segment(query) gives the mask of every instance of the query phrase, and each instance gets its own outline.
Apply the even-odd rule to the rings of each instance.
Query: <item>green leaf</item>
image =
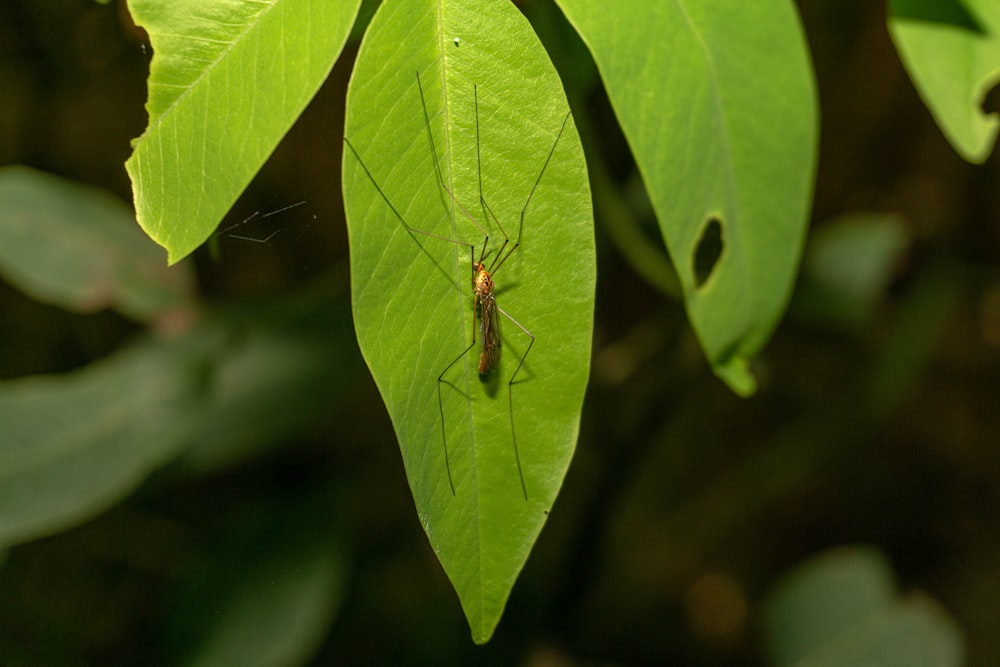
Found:
[[[128,0],[135,21],[148,31],[154,52],[149,79],[148,126],[125,165],[132,180],[137,220],[149,236],[167,249],[170,264],[179,261],[206,240],[322,84],[343,47],[360,4],[360,0],[313,1],[309,0]]]
[[[817,147],[816,93],[806,45],[793,5],[785,0],[745,0],[654,2],[627,0],[611,4],[580,0],[559,0],[559,5],[590,48],[652,200],[669,251],[683,287],[688,315],[715,373],[740,395],[752,394],[756,385],[748,366],[768,340],[788,302],[797,269],[811,202]]]
[[[247,462],[279,447],[286,448],[289,439],[309,434],[328,419],[330,408],[357,380],[361,367],[350,325],[350,314],[346,306],[346,274],[343,285],[318,282],[310,289],[281,295],[272,303],[258,299],[237,308],[228,308],[222,313],[224,325],[231,329],[230,340],[225,352],[214,359],[211,376],[212,398],[198,427],[198,447],[185,449],[178,464],[199,474]]]
[[[245,582],[245,588],[231,599],[222,601],[223,607],[216,607],[210,635],[194,660],[187,664],[203,667],[236,665],[259,666],[306,664],[323,640],[339,602],[337,589],[341,575],[341,565],[328,553],[318,551],[283,564],[282,570],[259,572],[259,579]]]
[[[855,213],[822,223],[810,236],[803,264],[803,275],[793,304],[798,313],[816,322],[855,331],[867,329],[910,241],[905,225],[897,216],[875,213]]]
[[[595,287],[595,261],[590,198],[582,149],[556,72],[524,17],[510,3],[461,0],[389,0],[379,9],[363,42],[348,92],[343,184],[350,242],[353,308],[359,343],[393,420],[417,510],[431,544],[460,597],[476,642],[487,642],[557,494],[574,451],[589,366]],[[490,250],[500,249],[502,237],[479,205],[476,122],[478,105],[483,190],[486,201],[509,235],[517,237],[520,215],[537,181],[526,212],[519,247],[495,274],[499,306],[537,337],[513,385],[507,386],[530,341],[513,322],[504,319],[502,365],[482,382],[477,371],[478,349],[459,356],[470,344],[474,324],[470,248],[444,239],[460,240],[482,250],[483,236],[476,226],[491,226]],[[436,153],[432,153],[417,76],[418,70]],[[440,238],[408,232],[374,184],[411,227]],[[459,204],[439,185],[434,159]],[[439,388],[448,438],[443,439]]]
[[[969,162],[982,163],[989,156],[1000,127],[1000,114],[984,112],[982,106],[987,92],[1000,82],[1000,5],[994,0],[892,0],[890,4],[889,29],[902,60],[911,78],[944,134],[958,153]]]
[[[75,311],[91,312],[110,307],[135,320],[148,320],[168,309],[182,306],[191,297],[192,275],[185,267],[166,268],[161,265],[157,248],[135,227],[133,214],[124,203],[107,193],[25,167],[0,167],[0,276],[37,300]]]
[[[174,344],[151,344],[139,346],[67,375],[29,377],[0,384],[0,547],[64,529],[103,510],[133,490],[152,471],[174,455],[190,438],[191,433],[176,424],[185,413],[197,408],[200,394],[198,362],[211,350],[222,345],[219,334],[186,338]]]
[[[347,577],[340,549],[313,525],[311,535],[297,534],[277,524],[267,535],[257,535],[255,542],[242,544],[238,551],[225,544],[217,545],[218,556],[202,564],[203,576],[172,616],[193,626],[181,646],[183,655],[176,663],[201,667],[306,665],[321,645],[340,606]],[[225,533],[230,540],[239,537]],[[284,516],[285,527],[290,517]]]
[[[171,340],[145,339],[128,349],[69,374],[29,377],[0,383],[0,548],[61,530],[97,515],[133,491],[152,472],[197,443],[201,451],[185,461],[189,469],[203,470],[224,464],[267,443],[307,430],[328,410],[328,402],[314,400],[318,394],[329,400],[343,390],[353,370],[349,345],[339,345],[329,332],[345,330],[346,318],[330,301],[297,303],[286,301],[277,308],[255,304],[258,320],[230,317],[201,322],[189,331]],[[310,328],[312,324],[328,325],[321,334]],[[327,319],[333,313],[339,326]]]
[[[924,596],[896,597],[893,573],[882,554],[869,548],[845,548],[829,552],[801,566],[783,580],[769,598],[765,609],[766,633],[774,667],[808,665],[818,667],[849,665],[861,667],[937,667],[963,664],[963,640],[953,620],[936,603]]]

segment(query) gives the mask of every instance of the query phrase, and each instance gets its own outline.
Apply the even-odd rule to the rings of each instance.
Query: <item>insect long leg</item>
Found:
[[[535,342],[535,336],[529,330],[496,304],[494,287],[491,275],[500,268],[520,245],[526,215],[533,197],[552,159],[570,116],[568,111],[520,211],[516,236],[511,238],[484,196],[478,101],[478,87],[474,84],[476,154],[480,206],[484,215],[482,223],[458,200],[445,180],[438,154],[419,71],[416,77],[430,150],[434,161],[435,175],[440,188],[450,201],[449,216],[455,235],[456,209],[469,220],[483,236],[477,262],[475,245],[447,236],[418,229],[409,224],[384,192],[351,142],[345,137],[345,143],[356,159],[382,199],[402,226],[412,237],[416,234],[460,245],[469,248],[473,291],[473,312],[471,342],[462,352],[448,363],[437,376],[437,390],[442,433],[442,445],[448,479],[452,494],[457,495],[450,465],[442,384],[452,384],[445,376],[476,346],[477,306],[481,331],[482,352],[479,365],[479,372],[481,377],[499,369],[502,343],[499,322],[499,313],[507,318],[530,339],[507,383],[510,426],[516,464],[524,499],[528,501],[528,493],[519,454],[513,406],[513,386]],[[495,250],[489,250],[491,220],[504,239]]]
[[[225,237],[262,244],[266,244],[278,234],[282,229],[279,227],[263,238],[247,235],[242,235],[231,233],[236,229],[248,224],[258,218],[263,219],[276,215],[305,204],[307,203],[304,200],[276,209],[263,214],[258,210],[242,221],[229,226],[214,233],[212,237]]]
[[[344,141],[353,154],[375,188],[380,196],[409,234],[417,234],[468,247],[473,248],[472,244],[462,241],[416,228],[409,225],[389,199],[377,182],[358,152],[348,138],[344,136]]]
[[[486,272],[489,285],[488,293],[477,292],[482,314],[483,332],[483,352],[480,364],[480,373],[498,363],[501,340],[496,312],[503,315],[522,331],[530,340],[515,369],[508,380],[508,407],[515,460],[524,499],[529,500],[519,453],[513,406],[513,388],[517,375],[521,369],[535,341],[535,336],[519,322],[496,304],[492,275],[496,273],[520,245],[525,215],[541,180],[552,158],[567,124],[571,112],[567,112],[543,164],[520,211],[517,234],[513,242],[484,196],[478,101],[478,88],[474,84],[478,185],[480,205],[487,221],[492,220],[501,233],[504,239],[488,269],[482,265],[482,255],[477,268]],[[486,323],[492,323],[495,339],[495,350],[488,350]],[[495,363],[488,359],[495,354]],[[471,346],[463,354],[467,354]]]
[[[259,210],[253,213],[242,221],[229,226],[214,233],[214,236],[223,236],[229,234],[234,230],[254,220],[261,214]],[[243,237],[234,237],[238,239]]]
[[[434,159],[435,170],[440,187],[445,191],[451,200],[476,227],[483,234],[484,238],[482,253],[484,257],[489,237],[489,233],[455,196],[447,185],[444,179],[437,156],[437,150],[430,124],[430,121],[423,89],[418,70],[416,76],[424,118],[432,155]],[[477,134],[477,152],[478,150],[478,132]]]
[[[478,95],[477,88],[474,84],[474,91],[476,128],[477,162],[479,193],[480,203],[485,215],[494,222],[504,237],[504,241],[498,251],[495,259],[489,269],[491,274],[496,272],[519,246],[526,213],[536,190],[554,154],[572,112],[568,111],[561,125],[556,137],[536,178],[520,212],[517,235],[508,249],[510,238],[485,198],[483,188],[480,142],[480,134],[478,108]]]
[[[565,129],[572,112],[568,111],[543,165],[535,181],[520,213],[520,219],[517,237],[517,242],[519,243],[524,222],[524,217],[536,190],[553,156],[557,146]]]
[[[468,353],[475,345],[475,340],[467,347],[465,348],[462,353],[453,360],[442,370],[437,379],[437,390],[439,402],[439,409],[442,427],[442,440],[444,451],[445,463],[448,479],[453,497],[456,493],[452,474],[450,468],[450,463],[446,441],[445,428],[445,418],[443,404],[443,399],[441,385],[445,382],[444,377],[448,371]]]
[[[508,392],[509,412],[514,452],[524,498],[527,502],[528,497],[523,472],[521,465],[517,443],[512,397],[514,381],[535,341],[535,336],[525,327],[514,318],[497,305],[497,310],[521,330],[525,334],[530,338],[528,345],[521,357],[517,366],[508,381]]]
[[[504,240],[497,252],[497,259],[502,255],[510,240],[508,235],[497,217],[494,213],[489,205],[484,198],[483,189],[480,130],[478,107],[478,86],[474,83],[474,96],[476,143],[477,165],[479,196],[480,204],[484,212],[484,217],[492,220],[503,236]],[[491,273],[497,269],[495,265],[491,267]]]
[[[470,263],[475,267],[475,248],[473,244],[416,228],[410,225],[401,214],[382,189],[363,160],[358,152],[348,138],[344,136],[344,141],[360,165],[382,199],[393,213],[399,222],[410,235],[417,234],[468,247],[470,254]],[[456,494],[453,478],[450,468],[450,459],[448,451],[441,385],[448,370],[467,354],[476,345],[475,326],[475,318],[473,318],[472,341],[470,345],[444,369],[438,377],[437,388],[442,429],[442,444],[446,470],[452,494]],[[465,211],[464,207],[458,202],[444,184],[435,152],[435,162],[439,183],[451,197],[454,202]],[[484,241],[479,263],[481,264],[485,256],[488,235],[483,229]],[[425,120],[427,117],[426,106],[424,108]],[[481,226],[473,219],[477,226],[482,230]],[[421,99],[423,103],[423,93],[421,88]],[[433,151],[433,139],[431,135],[432,149]]]

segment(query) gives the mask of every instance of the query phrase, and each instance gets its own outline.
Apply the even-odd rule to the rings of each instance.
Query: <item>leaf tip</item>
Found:
[[[726,359],[713,362],[713,371],[732,391],[742,398],[747,398],[755,394],[757,387],[757,381],[750,369],[750,359],[735,353]]]

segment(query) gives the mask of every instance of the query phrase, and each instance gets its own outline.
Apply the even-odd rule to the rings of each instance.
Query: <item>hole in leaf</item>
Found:
[[[694,276],[696,289],[702,287],[711,275],[723,251],[724,247],[722,236],[722,223],[716,218],[710,218],[704,228],[695,250],[694,257]]]
[[[998,80],[994,86],[985,94],[982,106],[982,111],[987,114],[1000,112],[1000,80]]]

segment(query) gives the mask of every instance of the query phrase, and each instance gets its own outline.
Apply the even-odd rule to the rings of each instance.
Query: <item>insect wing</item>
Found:
[[[501,356],[502,342],[500,319],[500,314],[496,304],[495,294],[492,290],[478,295],[480,306],[480,328],[482,348],[478,370],[480,375],[485,375],[499,366]]]

